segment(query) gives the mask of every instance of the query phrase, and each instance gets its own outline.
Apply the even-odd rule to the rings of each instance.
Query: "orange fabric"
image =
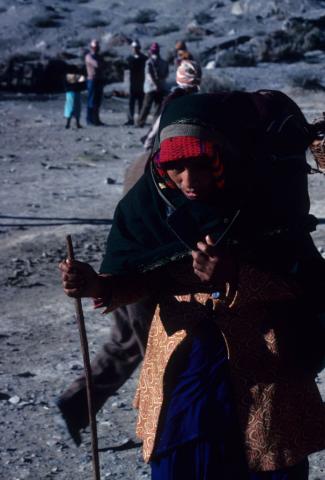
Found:
[[[209,294],[200,294],[169,297],[162,300],[152,322],[147,348],[134,404],[139,410],[137,426],[137,434],[143,441],[143,452],[145,460],[149,462],[154,446],[157,427],[164,396],[164,372],[178,346],[186,336],[186,326],[194,322],[204,322],[205,315],[213,315],[225,338],[228,347],[230,367],[249,466],[254,471],[263,471],[280,469],[297,463],[311,453],[325,448],[325,410],[317,387],[313,378],[297,370],[289,369],[283,357],[281,337],[272,327],[272,306],[275,302],[293,299],[297,293],[292,286],[274,275],[259,271],[249,266],[241,266],[238,290],[231,307],[211,299]],[[214,303],[214,312],[208,305]],[[173,329],[169,332],[169,325],[173,325]]]

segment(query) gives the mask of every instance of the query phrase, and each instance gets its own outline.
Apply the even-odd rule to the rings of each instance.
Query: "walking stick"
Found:
[[[96,420],[96,416],[93,405],[92,396],[92,378],[89,354],[88,344],[82,305],[80,298],[75,298],[75,307],[78,326],[85,373],[87,397],[89,421],[91,432],[92,458],[94,480],[100,480],[100,470],[98,450],[98,442]],[[74,254],[72,240],[70,235],[67,235],[66,239],[67,245],[68,257],[70,260],[74,260]]]

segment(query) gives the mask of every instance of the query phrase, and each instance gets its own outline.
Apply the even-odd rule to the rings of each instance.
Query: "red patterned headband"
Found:
[[[212,173],[216,181],[217,187],[222,189],[224,186],[224,167],[220,157],[219,147],[213,140],[205,140],[201,138],[193,136],[176,136],[167,138],[161,141],[160,149],[154,157],[154,161],[161,177],[164,177],[167,186],[172,187],[171,182],[168,178],[166,171],[168,168],[168,164],[174,163],[182,160],[196,158],[211,158]]]
[[[168,138],[162,141],[160,145],[160,156],[159,161],[161,165],[167,162],[174,162],[183,159],[202,157],[208,157],[213,158],[215,154],[215,146],[213,141],[203,140],[201,138],[189,136],[179,136]]]

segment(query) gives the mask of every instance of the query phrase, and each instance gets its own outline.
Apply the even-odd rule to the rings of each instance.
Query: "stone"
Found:
[[[20,400],[21,400],[19,396],[15,395],[15,396],[10,397],[8,401],[13,405],[15,405],[19,404]]]
[[[111,185],[116,183],[116,180],[109,177],[107,177],[105,181],[105,183]]]

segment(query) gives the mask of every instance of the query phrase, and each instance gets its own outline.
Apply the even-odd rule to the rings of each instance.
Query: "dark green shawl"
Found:
[[[159,194],[149,169],[140,179],[137,183],[119,203],[115,211],[113,223],[107,242],[106,251],[101,267],[101,273],[122,274],[145,271],[159,266],[176,259],[183,258],[194,248],[197,241],[212,231],[222,232],[226,225],[223,220],[225,214],[215,205],[206,205],[199,202],[187,200],[180,191],[171,191],[165,199]],[[174,219],[169,226],[170,219]]]
[[[161,117],[160,131],[166,126],[179,123],[196,123],[221,132],[240,154],[225,157],[226,190],[224,194],[214,199],[209,206],[188,200],[178,191],[167,191],[164,199],[154,183],[150,168],[118,205],[114,217],[113,225],[107,241],[106,253],[101,266],[101,273],[122,274],[147,270],[188,254],[198,240],[208,233],[212,233],[217,237],[223,234],[229,222],[240,208],[240,218],[227,236],[227,240],[235,240],[244,236],[255,239],[266,232],[279,227],[295,229],[302,226],[308,216],[309,202],[307,187],[307,167],[304,152],[309,140],[306,128],[307,123],[297,105],[280,92],[272,92],[268,95],[257,93],[234,92],[217,94],[196,95],[178,98],[168,104]],[[173,212],[174,218],[171,229],[168,224],[167,216]],[[286,129],[283,131],[283,120],[287,118]],[[294,133],[296,139],[289,137]],[[288,157],[288,151],[294,155]]]

